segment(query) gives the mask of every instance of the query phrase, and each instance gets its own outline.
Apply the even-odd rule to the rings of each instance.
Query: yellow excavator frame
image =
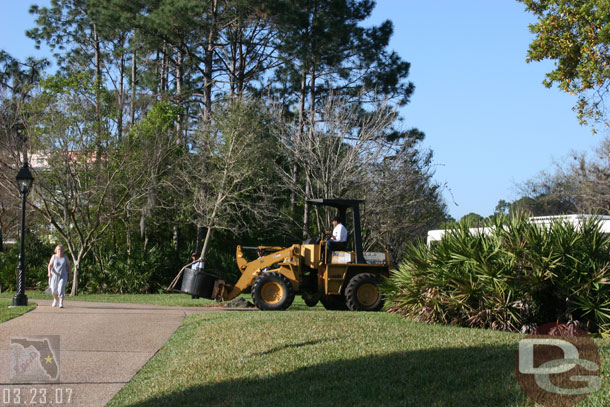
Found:
[[[389,271],[390,263],[390,256],[386,251],[386,260],[384,265],[377,264],[323,263],[321,249],[324,245],[324,240],[321,244],[295,244],[287,248],[272,246],[257,246],[264,251],[272,253],[249,262],[244,256],[242,246],[237,246],[236,253],[236,260],[241,276],[233,287],[221,280],[217,281],[214,292],[214,297],[221,301],[228,301],[233,299],[246,289],[251,286],[253,282],[264,270],[269,271],[279,272],[290,280],[295,292],[299,292],[302,279],[302,267],[318,271],[318,286],[321,294],[332,295],[340,295],[346,281],[346,277],[351,268],[357,267],[360,273],[368,269],[373,272],[385,274]],[[354,252],[346,252],[353,260],[355,256]]]

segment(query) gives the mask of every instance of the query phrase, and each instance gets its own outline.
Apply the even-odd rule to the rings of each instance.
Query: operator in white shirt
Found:
[[[192,263],[190,268],[194,271],[198,271],[199,270],[203,271],[204,267],[204,262],[201,261],[197,259],[197,253],[192,253]]]
[[[332,234],[327,241],[326,244],[327,262],[330,262],[330,258],[332,251],[341,250],[346,250],[347,246],[348,233],[346,227],[340,222],[340,218],[337,216],[333,218],[332,223],[334,227]],[[326,234],[330,234],[328,230]]]
[[[190,266],[190,269],[196,272],[203,272],[205,266],[204,262],[198,259],[197,253],[193,252],[191,258],[192,258],[192,262]],[[193,299],[197,299],[201,297],[195,295],[191,295],[192,300]]]

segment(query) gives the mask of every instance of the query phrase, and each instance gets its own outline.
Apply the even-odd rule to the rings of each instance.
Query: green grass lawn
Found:
[[[208,300],[201,298],[193,299],[190,295],[182,294],[173,294],[82,294],[72,297],[66,295],[66,301],[118,302],[137,304],[149,304],[170,306],[193,307],[216,305],[216,301]],[[48,300],[54,299],[50,295],[39,291],[25,291],[28,298]],[[0,294],[0,298],[12,298],[15,293],[7,291]]]
[[[509,333],[407,322],[399,316],[385,313],[320,312],[273,312],[221,313],[190,315],[162,348],[116,396],[108,406],[275,406],[494,406],[514,406],[533,405],[520,390],[514,376],[514,360],[521,335]],[[596,340],[601,349],[603,362],[603,389],[578,406],[603,406],[610,397],[608,362],[610,352],[610,339]]]
[[[195,307],[200,306],[223,306],[223,304],[215,301],[201,298],[197,299],[193,299],[190,295],[177,293],[162,293],[158,294],[82,294],[73,297],[67,296],[65,302],[74,301],[109,302],[114,303],[126,303],[149,304],[167,306],[191,306]],[[290,310],[320,310],[324,308],[319,304],[314,308],[307,307],[300,296],[296,296],[293,304],[291,305]],[[42,292],[28,290],[26,293],[29,299],[52,299],[51,296]],[[12,298],[16,292],[7,291],[0,293],[0,300],[3,298]],[[250,294],[242,294],[241,296],[252,302]]]
[[[514,360],[521,335],[501,332],[408,322],[399,315],[380,313],[328,312],[320,306],[308,309],[299,297],[287,312],[206,313],[188,316],[180,327],[163,347],[117,395],[109,406],[249,406],[272,405],[276,407],[295,406],[534,406],[521,391],[514,377]],[[124,302],[173,306],[210,306],[215,302],[179,294],[119,295],[87,295],[66,298],[81,301]],[[604,407],[610,397],[610,339],[596,339],[602,358],[602,389],[577,406]],[[1,293],[0,298],[0,321],[10,312],[13,317],[28,310],[22,308],[8,309],[13,293]],[[27,291],[29,299],[51,298],[43,293]]]
[[[82,301],[101,302],[124,303],[152,304],[156,305],[173,306],[205,306],[216,305],[215,301],[204,299],[192,299],[190,295],[175,293],[164,293],[160,294],[82,294],[73,297],[66,295],[66,301]],[[53,296],[37,291],[31,291],[29,290],[25,292],[29,299],[44,299],[51,300]],[[12,298],[15,293],[7,291],[0,294],[0,298]]]
[[[37,304],[28,301],[28,305],[13,308],[9,308],[10,305],[12,305],[12,299],[6,299],[2,298],[0,301],[0,323],[1,323],[19,316],[36,308]]]

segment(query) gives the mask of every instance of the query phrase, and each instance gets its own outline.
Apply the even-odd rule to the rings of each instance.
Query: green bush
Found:
[[[466,223],[461,223],[431,248],[423,244],[415,244],[408,247],[404,260],[385,282],[383,289],[389,301],[391,311],[405,314],[417,320],[486,328],[515,331],[549,322],[578,321],[581,326],[593,332],[610,332],[610,237],[601,233],[599,221],[586,219],[580,227],[558,221],[547,228],[530,223],[523,215],[509,218],[500,217],[495,220],[490,235],[472,233]]]
[[[24,251],[25,255],[26,273],[26,288],[36,287],[37,289],[44,288],[48,285],[47,266],[54,249],[54,245],[38,240],[34,234],[27,234],[25,247]],[[12,290],[16,290],[18,258],[20,249],[18,244],[4,247],[4,251],[0,253],[0,284],[2,291]]]
[[[181,250],[176,250],[170,245],[162,245],[158,244],[146,249],[134,245],[129,256],[125,250],[118,249],[112,250],[101,250],[97,260],[90,255],[81,266],[81,276],[80,281],[84,291],[90,293],[156,293],[164,290],[184,266],[191,262],[191,254],[194,250],[193,245],[186,245]],[[239,274],[235,261],[235,252],[229,253],[213,245],[208,254],[205,271],[218,276],[231,282],[237,281]]]
[[[0,283],[1,291],[14,291],[16,288],[17,268],[18,262],[18,246],[10,246],[12,247],[5,247],[3,252],[0,253]],[[17,247],[17,250],[13,249]]]
[[[99,262],[91,264],[85,263],[83,269],[87,271],[82,275],[83,290],[90,293],[153,293],[163,290],[184,265],[190,261],[190,250],[175,251],[171,246],[156,245],[148,249],[141,248],[134,248],[129,256],[124,250],[105,251]]]

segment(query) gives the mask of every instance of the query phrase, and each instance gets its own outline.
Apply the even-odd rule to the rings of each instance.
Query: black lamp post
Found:
[[[17,292],[13,298],[12,306],[25,306],[29,303],[27,297],[25,294],[25,274],[26,270],[24,249],[25,237],[25,215],[26,197],[30,190],[34,179],[29,169],[27,161],[25,161],[22,167],[19,171],[16,177],[18,187],[22,197],[21,218],[20,248],[18,268]]]

